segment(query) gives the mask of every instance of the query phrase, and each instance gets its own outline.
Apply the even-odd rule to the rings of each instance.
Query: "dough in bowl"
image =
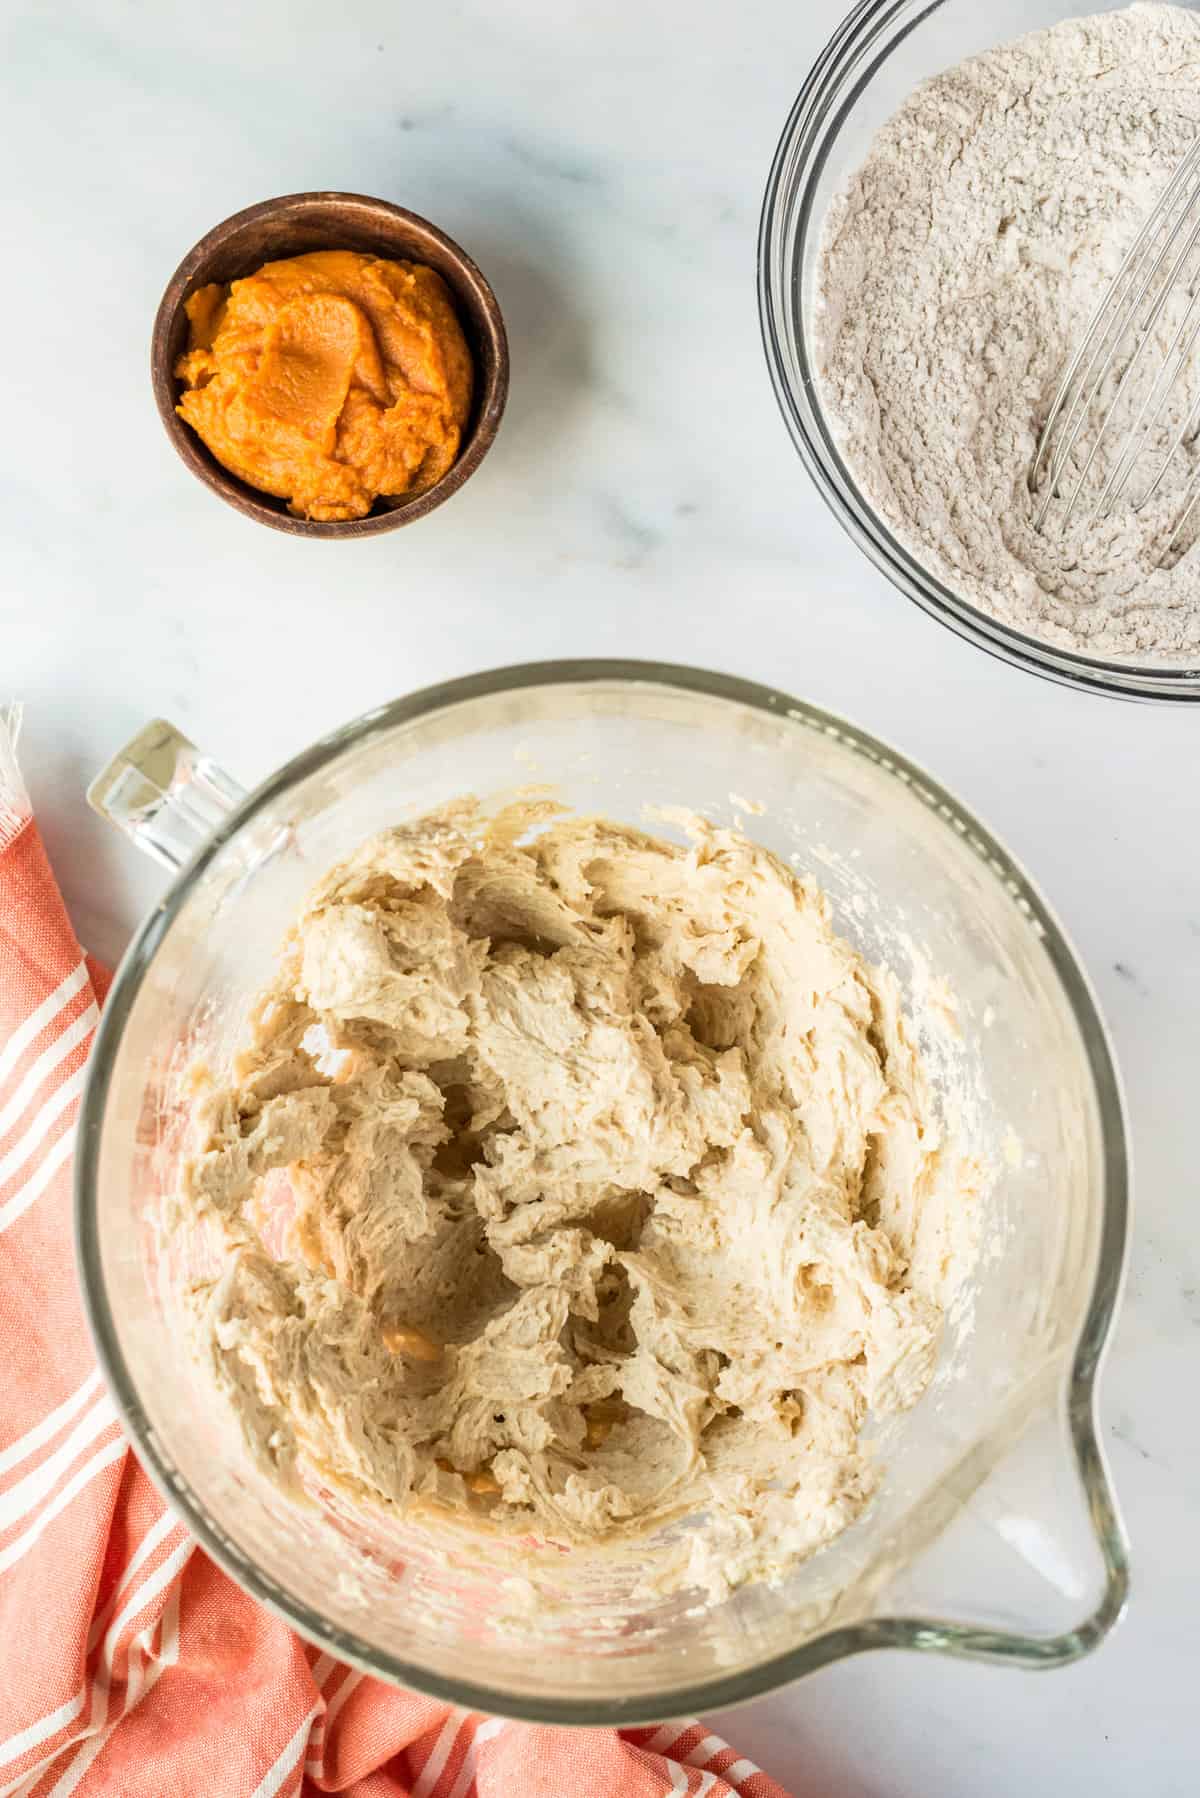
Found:
[[[377,836],[323,878],[294,922],[234,1067],[202,1084],[182,1201],[189,1219],[217,1232],[225,1270],[190,1293],[202,1352],[261,1461],[280,1479],[335,1488],[368,1504],[473,1517],[492,1533],[600,1547],[677,1515],[697,1517],[680,1581],[718,1598],[745,1579],[776,1575],[838,1534],[866,1505],[879,1474],[860,1434],[866,1421],[915,1403],[932,1377],[946,1301],[967,1264],[981,1170],[944,1132],[891,975],[870,967],[834,931],[824,895],[741,834],[679,817],[689,846],[531,801],[490,819],[466,800]]]

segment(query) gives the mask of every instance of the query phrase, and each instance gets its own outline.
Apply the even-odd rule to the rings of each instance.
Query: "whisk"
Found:
[[[1165,191],[1145,220],[1068,365],[1046,421],[1030,473],[1030,491],[1042,497],[1035,524],[1042,531],[1091,418],[1100,413],[1098,432],[1070,489],[1062,524],[1064,534],[1082,506],[1090,477],[1103,449],[1111,463],[1087,519],[1087,528],[1110,516],[1129,491],[1138,464],[1157,447],[1157,462],[1141,490],[1130,499],[1130,510],[1140,513],[1158,492],[1179,451],[1200,431],[1200,396],[1170,429],[1163,448],[1160,438],[1172,399],[1200,338],[1200,271],[1192,263],[1200,237],[1200,144],[1199,140],[1184,157]],[[1199,468],[1185,486],[1175,530],[1164,557],[1177,546],[1200,493]],[[1184,308],[1176,328],[1156,332],[1173,299]],[[1106,389],[1116,370],[1116,383],[1110,399]]]

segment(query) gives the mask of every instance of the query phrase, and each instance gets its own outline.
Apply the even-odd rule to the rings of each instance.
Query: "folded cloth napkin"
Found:
[[[71,1156],[77,1109],[106,975],[77,945],[16,770],[13,727],[0,715],[0,1351],[7,1373],[0,1437],[0,1794],[108,1794],[112,1798],[295,1798],[295,1794],[348,1793],[357,1798],[708,1798],[788,1798],[783,1788],[694,1719],[622,1731],[537,1728],[483,1717],[382,1684],[315,1651],[228,1580],[175,1521],[130,1451],[97,1370],[76,1289],[71,1240]]]

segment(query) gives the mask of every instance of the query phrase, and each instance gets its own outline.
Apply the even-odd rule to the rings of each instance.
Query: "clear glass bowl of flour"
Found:
[[[823,228],[830,202],[864,160],[877,133],[922,82],[1000,44],[1082,15],[1120,10],[1129,0],[1002,0],[988,6],[957,0],[859,0],[831,39],[806,80],[784,128],[767,185],[758,244],[760,312],[767,358],[778,401],[796,447],[823,497],[853,540],[901,592],[965,639],[1012,664],[1077,687],[1126,697],[1200,702],[1200,663],[1102,658],[1062,648],[991,617],[948,584],[899,539],[865,493],[841,452],[816,375],[816,276]]]
[[[249,796],[161,720],[140,734],[93,786],[93,803],[176,874],[125,958],[103,1013],[78,1139],[77,1210],[80,1268],[100,1358],[139,1457],[202,1545],[244,1587],[329,1653],[385,1678],[482,1710],[565,1723],[633,1722],[724,1707],[860,1650],[894,1645],[1027,1665],[1063,1665],[1095,1644],[1121,1613],[1127,1582],[1124,1538],[1096,1436],[1094,1381],[1119,1288],[1126,1234],[1127,1160],[1120,1094],[1103,1026],[1076,958],[1034,886],[989,831],[923,772],[854,727],[775,691],[704,672],[646,664],[586,662],[508,669],[419,693],[369,715],[309,749]],[[539,782],[574,810],[639,824],[647,804],[679,806],[733,824],[822,883],[843,936],[899,977],[941,1107],[967,1121],[972,1147],[994,1167],[978,1261],[952,1309],[933,1385],[914,1409],[877,1429],[883,1483],[865,1516],[778,1585],[749,1585],[709,1609],[688,1594],[654,1600],[639,1594],[663,1538],[642,1538],[602,1565],[553,1547],[538,1565],[548,1602],[530,1612],[496,1543],[357,1511],[343,1500],[297,1506],[245,1456],[227,1409],[185,1351],[170,1294],[201,1248],[159,1228],[164,1197],[178,1188],[193,1061],[221,1065],[272,965],[281,934],[317,877],[374,832],[467,793],[499,801]]]

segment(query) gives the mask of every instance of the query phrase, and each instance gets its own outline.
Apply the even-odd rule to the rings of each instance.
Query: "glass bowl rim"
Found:
[[[1192,666],[1110,660],[1069,651],[1007,625],[957,595],[908,551],[862,494],[827,425],[804,335],[812,304],[798,252],[817,225],[817,188],[836,138],[864,88],[908,35],[951,0],[857,0],[816,60],[791,109],[778,142],[765,189],[758,238],[758,299],[761,334],[772,386],[791,439],[819,493],[843,529],[874,566],[909,600],[968,642],[1012,666],[1082,691],[1151,702],[1200,702],[1200,656]],[[792,308],[800,327],[797,339],[790,330]],[[914,14],[893,31],[893,23],[906,12]]]
[[[1126,1542],[1097,1435],[1093,1389],[1119,1296],[1127,1244],[1129,1177],[1123,1098],[1107,1032],[1086,975],[1055,916],[1025,871],[985,826],[917,765],[842,718],[758,683],[685,666],[617,659],[581,659],[514,665],[429,686],[374,709],[318,740],[270,775],[233,810],[171,884],[132,939],[103,1007],[80,1110],[73,1180],[77,1270],[98,1359],[131,1447],[165,1501],[202,1548],[242,1589],[318,1648],[368,1674],[460,1706],[527,1721],[584,1726],[626,1726],[727,1708],[757,1698],[841,1657],[883,1647],[903,1647],[1041,1667],[1067,1664],[1096,1645],[1124,1609],[1128,1585]],[[1041,938],[1076,1024],[1093,1084],[1100,1123],[1104,1187],[1101,1235],[1094,1285],[1071,1365],[1066,1404],[1072,1444],[1104,1568],[1105,1586],[1098,1608],[1081,1626],[1056,1636],[1028,1637],[921,1616],[876,1617],[837,1627],[741,1672],[619,1699],[533,1698],[438,1674],[378,1649],[293,1597],[260,1569],[209,1514],[158,1439],[143,1408],[120,1343],[103,1278],[96,1197],[104,1112],[122,1032],[160,942],[219,852],[266,807],[349,751],[403,725],[474,700],[532,689],[606,684],[677,691],[767,713],[829,737],[880,766],[937,814],[989,867]]]

